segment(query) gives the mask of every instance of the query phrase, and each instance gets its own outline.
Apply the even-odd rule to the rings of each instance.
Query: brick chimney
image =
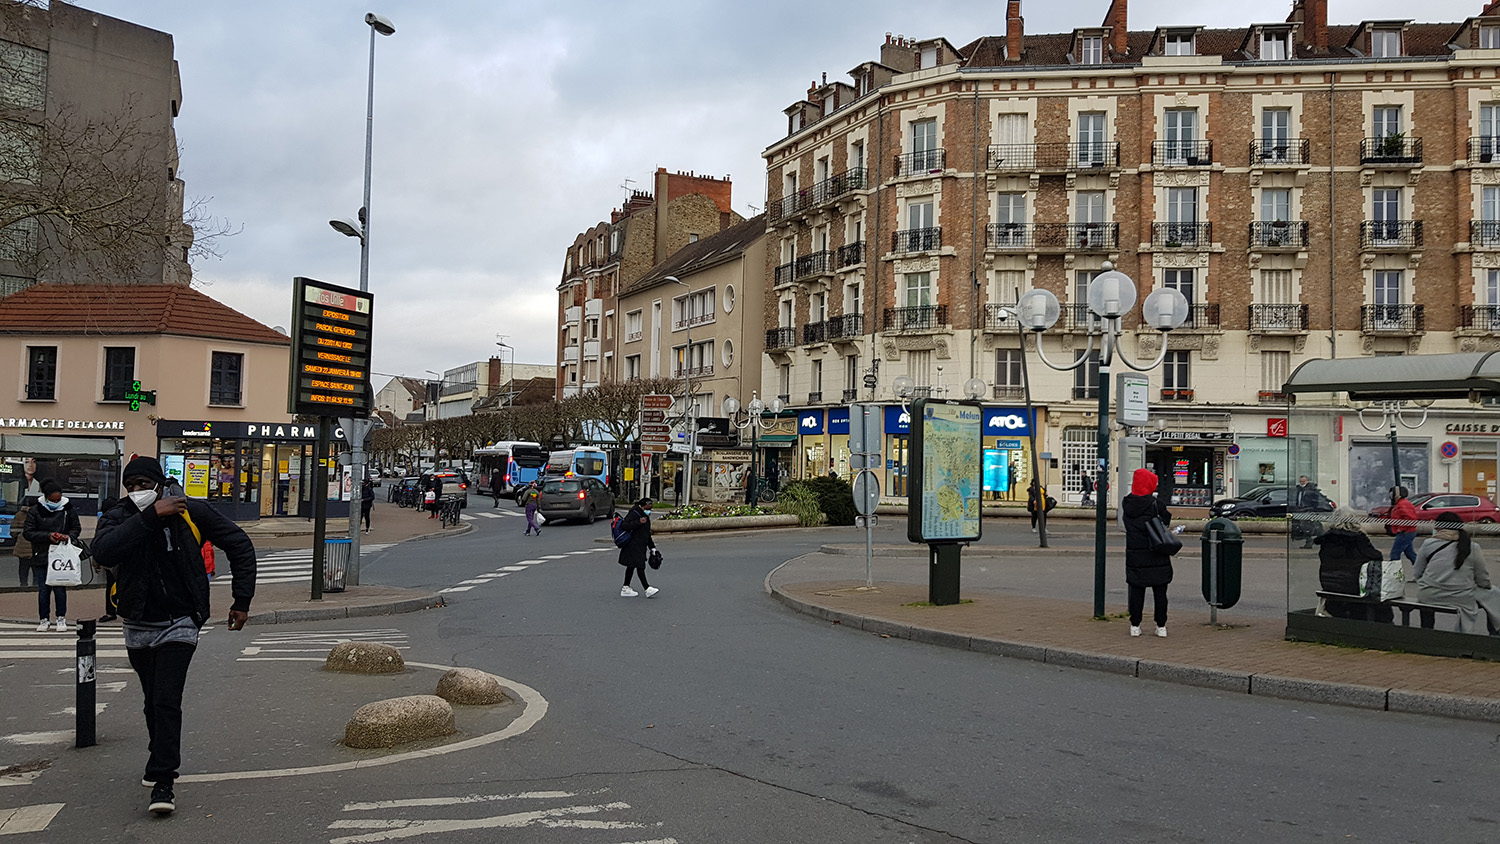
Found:
[[[1329,50],[1327,0],[1301,0],[1297,5],[1301,7],[1302,39],[1304,45],[1314,52],[1325,53]]]
[[[1024,42],[1023,19],[1021,12],[1021,0],[1009,0],[1008,4],[1006,24],[1006,41],[1005,60],[1011,62],[1021,61]]]
[[[1117,57],[1125,57],[1128,53],[1128,0],[1112,0],[1111,4],[1102,25],[1111,28],[1111,47],[1113,55]]]
[[[1480,16],[1500,16],[1500,0],[1491,0],[1486,5],[1484,9],[1480,12]]]

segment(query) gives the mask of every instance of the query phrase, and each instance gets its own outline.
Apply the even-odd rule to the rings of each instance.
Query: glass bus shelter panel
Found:
[[[1288,412],[1286,438],[1280,453],[1265,449],[1257,458],[1263,465],[1257,468],[1262,476],[1288,488],[1288,528],[1285,538],[1287,566],[1287,606],[1289,614],[1301,611],[1316,613],[1320,601],[1319,544],[1313,540],[1322,533],[1324,521],[1317,517],[1329,515],[1297,512],[1298,486],[1304,476],[1332,503],[1345,504],[1347,486],[1340,465],[1339,455],[1347,446],[1343,433],[1352,420],[1347,419],[1348,407],[1332,394],[1302,394]]]

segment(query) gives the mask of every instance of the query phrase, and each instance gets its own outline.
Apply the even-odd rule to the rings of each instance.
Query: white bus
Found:
[[[473,456],[476,465],[474,482],[478,493],[488,495],[496,494],[491,488],[491,478],[498,472],[502,477],[502,486],[499,492],[503,494],[537,479],[548,462],[548,455],[539,443],[523,441],[504,441],[474,450]]]

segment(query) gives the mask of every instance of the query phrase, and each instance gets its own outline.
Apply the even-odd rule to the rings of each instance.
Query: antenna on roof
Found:
[[[747,203],[746,207],[750,210],[750,216],[755,216],[759,214],[761,210],[759,207],[751,203]]]
[[[623,182],[619,187],[625,192],[628,200],[631,193],[631,185],[635,183],[635,180],[626,177]]]

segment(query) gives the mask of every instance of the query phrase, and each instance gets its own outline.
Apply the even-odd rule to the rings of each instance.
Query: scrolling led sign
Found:
[[[292,351],[288,410],[292,413],[331,416],[366,417],[371,411],[370,368],[373,295],[298,276],[294,281]]]

